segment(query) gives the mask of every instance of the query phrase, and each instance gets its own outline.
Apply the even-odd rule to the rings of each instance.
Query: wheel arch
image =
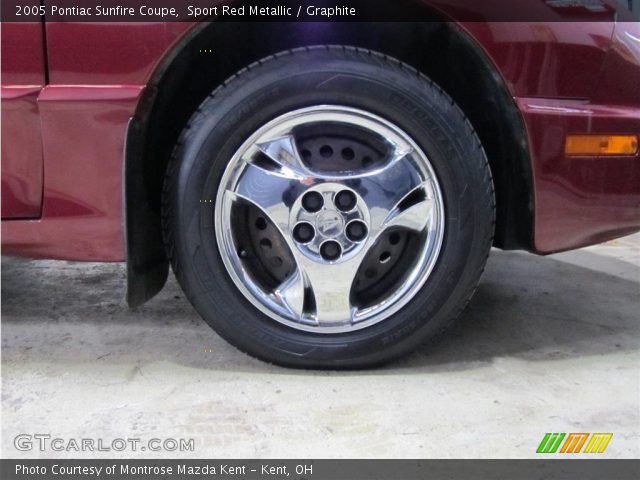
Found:
[[[487,153],[495,184],[497,207],[495,245],[505,249],[533,249],[533,183],[524,122],[501,74],[479,45],[463,27],[447,22],[434,14],[434,22],[388,24],[384,23],[360,24],[357,30],[348,24],[265,23],[250,24],[217,22],[195,24],[167,53],[155,69],[128,129],[125,156],[125,209],[128,280],[127,301],[130,306],[140,305],[155,295],[164,285],[168,272],[168,263],[162,238],[161,219],[162,184],[171,153],[180,132],[192,114],[211,91],[240,69],[269,55],[292,48],[322,44],[343,44],[375,50],[409,64],[439,84],[462,109],[476,130]],[[228,44],[233,48],[219,48]],[[471,74],[475,81],[468,82]]]

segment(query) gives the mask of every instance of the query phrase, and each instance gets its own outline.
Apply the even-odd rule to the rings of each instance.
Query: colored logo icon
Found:
[[[567,454],[575,454],[579,453],[596,454],[600,454],[604,452],[608,445],[614,433],[568,433],[545,433],[545,434],[535,453],[550,454],[558,453]]]

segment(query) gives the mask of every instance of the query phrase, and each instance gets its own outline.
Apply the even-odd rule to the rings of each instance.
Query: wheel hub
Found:
[[[332,238],[336,237],[343,232],[344,226],[344,221],[341,215],[335,210],[326,210],[319,213],[316,220],[316,227],[321,236],[328,238]]]
[[[319,264],[340,262],[353,256],[362,245],[366,238],[368,230],[369,211],[365,201],[355,192],[342,184],[333,182],[329,182],[316,185],[304,191],[294,203],[291,209],[289,228],[294,232],[293,236],[295,247],[308,258]],[[356,230],[357,235],[352,234]]]

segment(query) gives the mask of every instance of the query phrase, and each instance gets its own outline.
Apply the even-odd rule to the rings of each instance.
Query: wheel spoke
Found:
[[[315,318],[319,326],[331,326],[331,324],[343,324],[352,320],[356,311],[350,301],[350,294],[352,285],[360,263],[362,259],[362,255],[340,263],[323,265],[319,268],[318,264],[311,261],[303,256],[297,255],[298,266],[302,271],[315,302]]]
[[[414,164],[413,152],[409,149],[396,149],[392,159],[383,167],[374,171],[372,175],[362,176],[357,183],[353,184],[353,188],[364,198],[370,209],[371,221],[371,236],[374,240],[387,228],[391,226],[405,227],[414,230],[421,230],[429,219],[431,207],[430,196],[431,188],[420,175]]]
[[[311,174],[303,162],[297,148],[294,137],[290,134],[257,144],[258,149],[279,166],[282,173],[287,174],[288,176],[301,178],[310,177]]]
[[[247,161],[246,166],[234,191],[227,190],[224,195],[230,195],[233,200],[242,199],[260,208],[288,240],[290,236],[289,229],[289,214],[291,206],[297,197],[306,187],[298,178],[288,176],[279,171],[272,171]]]
[[[299,268],[295,273],[278,287],[273,294],[273,296],[277,302],[297,318],[302,319],[305,315],[304,308],[305,278]]]
[[[407,194],[393,209],[384,221],[382,227],[378,230],[383,231],[391,227],[398,227],[420,232],[426,228],[433,213],[434,205],[433,199],[429,197],[427,191],[428,185],[423,183]]]

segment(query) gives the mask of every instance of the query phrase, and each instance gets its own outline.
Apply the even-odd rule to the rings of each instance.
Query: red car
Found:
[[[446,20],[422,23],[196,23],[3,23],[2,33],[2,254],[84,261],[127,262],[127,301],[134,307],[152,298],[166,282],[169,263],[193,306],[217,332],[240,349],[265,360],[291,366],[340,368],[369,366],[396,358],[438,334],[456,317],[472,295],[492,246],[544,254],[586,246],[635,232],[640,228],[640,26],[634,22],[467,22],[426,0],[423,7]]]

